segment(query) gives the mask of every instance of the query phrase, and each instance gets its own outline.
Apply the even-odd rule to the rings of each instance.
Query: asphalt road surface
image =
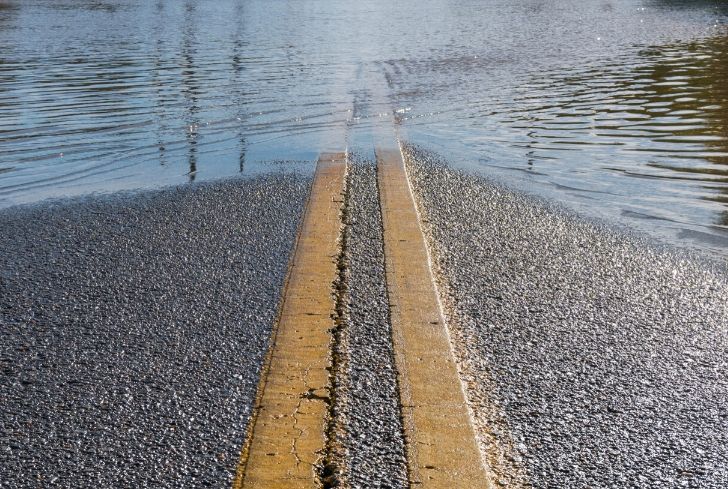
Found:
[[[381,487],[396,489],[408,487],[402,422],[389,316],[389,306],[386,286],[382,219],[379,204],[375,162],[354,156],[348,171],[345,222],[346,226],[343,256],[345,271],[342,294],[343,324],[340,335],[339,354],[340,363],[338,371],[335,400],[338,417],[339,443],[342,450],[339,457],[346,486],[354,488]]]
[[[498,442],[501,453],[494,453],[497,480],[514,484],[530,482],[534,487],[584,488],[589,487],[671,487],[728,488],[728,282],[725,268],[673,251],[660,249],[640,237],[629,236],[523,194],[511,191],[479,176],[453,171],[435,155],[414,147],[406,147],[408,168],[433,250],[455,343],[481,440]]]
[[[114,197],[102,197],[7,209],[0,213],[0,372],[0,487],[228,487],[232,481],[293,246],[311,183],[310,174],[278,172],[260,176]],[[728,280],[724,266],[653,244],[475,175],[453,170],[434,153],[405,145],[409,175],[434,259],[434,267],[477,434],[499,487],[675,487],[722,488],[728,485]],[[407,487],[405,454],[385,282],[381,218],[374,163],[354,158],[349,169],[342,246],[343,283],[336,290],[342,316],[335,343],[334,442],[332,457],[346,487]]]
[[[278,171],[267,175],[131,195],[13,208],[0,212],[0,370],[0,487],[229,487],[234,476],[259,375],[299,223],[310,186],[310,175]]]

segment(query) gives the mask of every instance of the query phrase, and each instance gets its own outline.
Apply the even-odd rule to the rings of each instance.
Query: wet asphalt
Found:
[[[0,210],[0,373],[0,487],[229,487],[233,478],[295,237],[312,179],[307,174],[275,173],[261,176],[136,194],[59,202]],[[728,487],[728,281],[725,266],[658,246],[483,178],[451,169],[436,154],[405,145],[409,174],[435,260],[435,270],[478,437],[499,487]],[[406,462],[386,289],[381,219],[374,162],[354,156],[348,170],[341,263],[343,281],[336,290],[341,316],[334,347],[333,456],[341,487],[407,488]]]
[[[456,351],[479,434],[500,485],[567,488],[652,487],[728,488],[728,276],[725,265],[657,246],[643,237],[629,235],[521,193],[514,192],[482,177],[452,170],[436,155],[409,145],[406,150],[408,169],[431,244]]]
[[[375,163],[354,155],[351,159],[347,174],[347,193],[344,220],[345,226],[343,246],[344,284],[341,295],[343,300],[342,324],[338,348],[339,357],[335,402],[337,416],[338,444],[343,486],[354,488],[387,488],[396,489],[408,487],[403,431],[389,316],[389,306],[386,286],[382,219],[380,211]]]
[[[310,174],[277,171],[267,175],[124,196],[93,198],[5,209],[0,216],[0,487],[229,487],[234,475],[259,375],[298,226],[311,184]]]

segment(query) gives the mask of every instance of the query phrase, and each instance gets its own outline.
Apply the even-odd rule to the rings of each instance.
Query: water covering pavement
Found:
[[[346,121],[375,125],[380,114],[396,111],[402,134],[410,141],[455,157],[454,161],[574,206],[587,213],[607,217],[665,239],[725,255],[727,226],[728,152],[726,90],[728,84],[727,9],[724,2],[675,0],[546,1],[369,1],[365,2],[229,0],[216,1],[66,0],[2,0],[0,8],[0,207],[62,196],[157,186],[259,171],[259,162],[272,157],[313,160],[320,147],[337,147],[344,139]],[[362,72],[378,74],[377,97],[372,97]]]

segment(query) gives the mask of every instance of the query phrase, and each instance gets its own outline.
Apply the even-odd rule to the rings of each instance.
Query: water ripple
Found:
[[[673,236],[717,235],[728,228],[728,8],[719,3],[672,0],[621,0],[604,9],[600,3],[569,0],[545,5],[541,2],[447,1],[300,2],[256,0],[157,0],[62,0],[0,0],[0,206],[90,192],[154,186],[233,175],[267,158],[312,159],[322,146],[345,144],[347,128],[375,127],[383,114],[394,110],[403,133],[415,143],[434,145],[457,161],[471,162],[483,171],[505,172],[518,181],[599,214],[609,211],[623,220],[660,221]]]

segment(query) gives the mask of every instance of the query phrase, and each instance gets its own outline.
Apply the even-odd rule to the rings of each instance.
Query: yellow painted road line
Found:
[[[316,465],[324,451],[329,381],[330,352],[335,304],[332,285],[337,275],[338,238],[340,233],[346,158],[345,153],[331,153],[320,156],[285,291],[272,349],[260,384],[257,404],[248,441],[243,449],[234,488],[312,488],[320,486],[316,472]]]
[[[490,488],[491,484],[482,460],[462,388],[431,272],[429,257],[399,147],[377,148],[378,179],[383,221],[386,270],[396,364],[398,370],[405,434],[410,482],[413,486],[425,488]]]

